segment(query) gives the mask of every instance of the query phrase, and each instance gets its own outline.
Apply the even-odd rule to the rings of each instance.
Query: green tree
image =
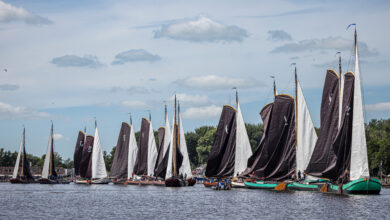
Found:
[[[252,153],[253,152],[257,149],[260,142],[262,136],[264,132],[264,129],[263,124],[253,124],[245,123],[245,125],[250,143],[252,149]]]
[[[367,147],[367,151],[370,171],[371,175],[378,175],[380,170],[381,162],[382,164],[383,174],[390,174],[390,119],[384,120],[380,120],[372,119],[366,127]]]
[[[199,162],[202,164],[206,163],[208,159],[210,151],[211,151],[215,137],[215,134],[217,130],[217,128],[213,128],[213,129],[208,130],[204,135],[200,137],[198,141],[198,145],[196,149],[198,154]]]

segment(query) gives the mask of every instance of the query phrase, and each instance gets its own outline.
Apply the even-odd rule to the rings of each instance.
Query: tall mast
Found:
[[[276,89],[275,77],[273,83],[274,97],[276,97],[276,92],[277,94]]]
[[[23,133],[23,149],[22,160],[22,164],[21,175],[19,176],[23,176],[24,172],[24,162],[25,158],[24,160],[25,154],[25,128],[24,126]]]
[[[167,105],[165,103],[165,121],[166,121],[168,116],[167,115]]]
[[[236,87],[236,106],[238,109],[238,91]]]
[[[296,138],[296,148],[298,148],[298,95],[297,97],[298,90],[297,86],[298,84],[297,71],[297,67],[295,66],[294,74],[295,76],[295,114],[296,118],[295,118]]]
[[[174,122],[173,129],[174,127],[173,132],[173,138],[174,144],[173,142],[174,158],[173,164],[174,166],[174,176],[177,176],[176,163],[176,150],[177,140],[176,133],[177,135],[176,130],[177,132],[176,119],[177,114],[176,107],[176,95],[175,93],[174,108]]]
[[[53,141],[54,143],[53,136],[53,123],[51,120],[51,127],[50,140],[51,144],[50,142],[51,147],[50,145],[51,150],[50,153],[49,168],[49,178],[52,174],[52,170],[53,172],[52,168],[53,158],[54,160],[53,155],[53,143],[54,145]]]
[[[180,130],[179,126],[181,122],[180,119],[180,103],[178,100],[178,121],[177,125],[178,123],[177,130],[177,141],[178,139],[177,144],[177,149],[180,149]]]
[[[131,113],[127,113],[129,114],[129,120],[131,126],[132,124],[132,117]]]

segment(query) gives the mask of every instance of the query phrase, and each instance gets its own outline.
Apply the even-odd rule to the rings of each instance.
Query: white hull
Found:
[[[232,187],[233,188],[245,188],[245,186],[244,182],[233,182],[231,183]]]

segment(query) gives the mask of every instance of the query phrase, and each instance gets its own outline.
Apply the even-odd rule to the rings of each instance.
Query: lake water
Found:
[[[342,196],[338,195],[308,192],[279,192],[259,190],[235,189],[228,191],[214,191],[199,184],[192,187],[170,188],[151,186],[90,185],[43,185],[37,184],[15,185],[7,183],[0,183],[0,219],[43,218],[72,219],[78,218],[85,219],[105,219],[109,218],[120,219],[157,219],[208,219],[213,218],[226,219],[284,219],[289,218],[312,219],[390,219],[390,189],[383,188],[380,195],[372,195],[368,196],[358,195]]]

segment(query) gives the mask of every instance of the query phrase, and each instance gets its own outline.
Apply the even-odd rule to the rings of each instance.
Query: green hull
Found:
[[[249,189],[261,189],[274,190],[274,188],[279,184],[277,183],[271,183],[257,182],[253,183],[255,182],[245,182],[245,187]]]
[[[295,182],[293,183],[287,184],[287,188],[288,190],[301,191],[320,191],[321,187],[326,184],[322,184],[319,185],[315,184],[304,184]]]
[[[343,192],[345,194],[379,194],[381,190],[382,186],[379,180],[378,179],[374,179],[362,178],[364,179],[360,179],[353,181],[347,183],[342,186]],[[338,192],[339,186],[337,185],[330,184],[329,189],[328,187],[328,192]]]

